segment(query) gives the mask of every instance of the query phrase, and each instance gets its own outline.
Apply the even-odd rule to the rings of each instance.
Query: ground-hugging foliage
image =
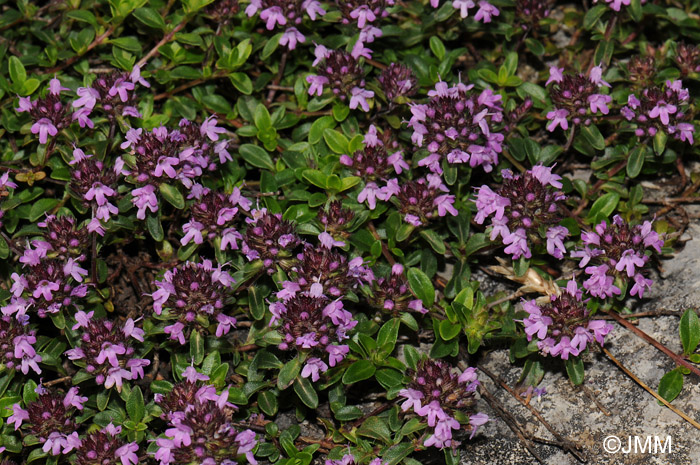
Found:
[[[663,210],[656,219],[646,204],[642,181],[676,175],[681,196],[690,195],[700,184],[686,176],[682,163],[695,157],[695,98],[700,70],[700,9],[694,2],[626,0],[562,3],[546,0],[363,1],[271,0],[107,0],[31,2],[0,2],[0,363],[0,450],[5,463],[137,464],[308,464],[317,458],[329,465],[458,462],[460,442],[469,441],[488,420],[478,395],[480,373],[468,362],[495,343],[510,347],[511,361],[524,366],[520,389],[533,391],[543,378],[543,358],[554,357],[576,385],[584,381],[583,355],[603,344],[613,325],[597,316],[604,312],[629,312],[653,284],[653,255],[668,253],[683,224]],[[514,295],[484,294],[474,274],[481,269],[523,285]],[[695,363],[700,324],[693,311],[680,320],[684,356]],[[664,396],[671,399],[681,390],[684,370],[674,370],[662,383]],[[301,432],[302,419],[317,429]]]

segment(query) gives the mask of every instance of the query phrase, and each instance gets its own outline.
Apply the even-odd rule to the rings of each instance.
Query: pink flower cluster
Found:
[[[150,360],[137,358],[135,349],[131,344],[131,339],[144,342],[144,331],[137,327],[133,319],[129,318],[123,323],[117,323],[108,319],[92,319],[94,312],[78,311],[75,315],[76,322],[72,327],[73,331],[80,330],[78,341],[79,345],[64,352],[70,360],[79,360],[85,364],[85,370],[95,377],[96,383],[109,389],[116,385],[117,390],[121,391],[124,380],[134,380],[144,377],[144,367],[150,366]]]
[[[271,327],[275,327],[282,337],[282,342],[278,345],[281,350],[295,350],[307,357],[300,376],[307,378],[311,377],[312,381],[318,381],[321,374],[342,361],[349,352],[349,347],[341,342],[349,337],[347,334],[357,323],[350,312],[344,309],[342,301],[299,294],[287,299],[271,303],[270,310],[272,317],[269,323]]]
[[[21,427],[36,437],[43,446],[41,450],[54,456],[62,454],[68,454],[77,449],[81,446],[81,440],[76,432],[77,426],[75,422],[76,411],[83,411],[83,405],[89,398],[80,396],[78,387],[72,387],[63,395],[54,392],[50,392],[40,385],[35,391],[38,396],[32,401],[25,405],[26,409],[21,408],[19,403],[12,405],[13,414],[7,419],[7,424],[14,424],[15,432]]]
[[[136,106],[137,100],[135,89],[137,84],[149,88],[150,84],[141,76],[140,66],[135,66],[130,73],[119,71],[115,71],[98,75],[90,87],[79,87],[76,92],[78,98],[71,104],[75,110],[71,119],[78,121],[80,127],[94,128],[94,122],[89,118],[96,109],[101,109],[111,121],[119,117],[129,117],[142,118]]]
[[[185,235],[180,242],[184,246],[192,242],[196,244],[202,244],[204,240],[213,241],[218,240],[220,250],[230,249],[235,250],[239,248],[238,241],[242,239],[242,235],[234,226],[234,222],[238,219],[239,208],[246,212],[250,210],[252,202],[248,199],[242,196],[239,188],[235,187],[230,195],[212,191],[204,186],[200,189],[192,190],[191,195],[196,198],[191,208],[192,216],[190,221],[183,225],[183,231]]]
[[[171,185],[172,181],[176,180],[189,191],[188,198],[199,198],[208,190],[198,183],[200,177],[206,172],[215,170],[217,166],[233,159],[228,150],[229,141],[220,137],[226,130],[218,125],[217,117],[210,116],[200,124],[185,119],[181,120],[177,129],[169,129],[163,126],[157,127],[148,132],[141,128],[131,128],[127,131],[126,140],[120,147],[129,153],[116,158],[114,169],[117,174],[127,177],[127,181],[140,186],[131,191],[133,205],[137,207],[137,219],[144,219],[148,211],[155,213],[160,209],[156,193],[162,184]]]
[[[95,464],[106,465],[136,465],[140,462],[137,453],[139,449],[137,442],[126,443],[118,437],[122,432],[122,427],[110,423],[100,431],[93,432],[87,435],[82,441],[81,446],[77,449],[76,454],[75,465],[91,465]]]
[[[427,166],[433,173],[442,174],[443,170],[441,163],[459,164],[468,163],[472,168],[480,166],[489,173],[498,162],[498,155],[502,150],[504,136],[495,126],[503,121],[503,110],[501,104],[501,96],[488,89],[477,93],[472,91],[473,86],[460,83],[450,88],[446,82],[441,81],[436,84],[435,89],[428,92],[430,99],[428,103],[411,105],[412,117],[407,125],[413,130],[412,141],[417,147],[426,147],[430,154],[418,162],[418,166]]]
[[[323,465],[356,465],[355,457],[351,454],[346,454],[340,459],[335,460],[331,459],[327,459]],[[386,465],[389,463],[377,457],[370,461],[367,465]]]
[[[218,394],[215,386],[203,383],[209,380],[208,376],[197,372],[192,366],[182,373],[185,380],[175,385],[167,395],[156,394],[155,400],[163,412],[162,418],[168,423],[164,434],[156,439],[157,450],[152,455],[162,465],[189,463],[198,463],[210,465],[236,465],[235,459],[243,457],[252,465],[258,465],[253,453],[258,443],[255,433],[248,429],[241,431],[234,425],[233,413],[238,407],[228,402],[229,388]]]
[[[454,205],[455,199],[438,174],[429,174],[424,178],[402,182],[399,190],[396,194],[396,206],[405,221],[415,227],[426,226],[431,219],[435,218],[435,211],[440,218],[447,215],[457,216],[458,212]]]
[[[598,114],[607,115],[609,111],[608,105],[613,100],[610,96],[599,92],[602,88],[611,86],[601,78],[603,73],[601,66],[593,67],[588,76],[581,74],[563,74],[564,68],[558,68],[554,65],[550,69],[550,76],[546,83],[554,108],[546,114],[547,118],[550,122],[547,126],[548,131],[552,132],[559,126],[563,130],[567,130],[570,122],[574,125],[582,124],[587,127],[593,121],[592,117]]]
[[[473,20],[485,23],[489,23],[492,21],[492,17],[499,16],[500,12],[496,7],[487,1],[481,0],[478,3],[478,9]],[[460,17],[463,19],[468,17],[470,9],[476,7],[477,3],[473,0],[452,0],[451,2],[454,9],[460,10]],[[438,8],[440,5],[440,0],[430,0],[430,3],[433,8]]]
[[[404,269],[403,265],[397,263],[392,266],[390,276],[378,278],[372,282],[371,293],[368,297],[368,300],[373,307],[381,309],[395,316],[399,316],[404,312],[411,310],[422,314],[428,313],[429,309],[425,308],[420,299],[415,299],[409,288],[407,280],[404,274]]]
[[[40,317],[60,312],[63,308],[72,305],[75,298],[81,298],[87,295],[88,285],[82,282],[88,273],[80,264],[87,259],[83,252],[87,247],[87,236],[84,230],[77,228],[74,218],[48,216],[45,221],[37,223],[43,230],[43,235],[28,242],[19,261],[23,266],[25,273],[12,273],[11,299],[8,304],[0,308],[3,315],[23,319],[30,308],[34,308]]]
[[[472,410],[475,402],[474,394],[479,384],[475,368],[467,368],[463,373],[458,373],[444,361],[424,358],[418,362],[417,370],[411,370],[408,374],[411,381],[397,394],[404,399],[401,408],[403,412],[411,410],[417,415],[425,420],[431,429],[430,434],[422,444],[427,447],[433,446],[437,448],[457,447],[460,443],[453,439],[453,431],[460,431],[462,426],[456,417],[464,417],[465,411]],[[471,432],[470,439],[476,434],[478,427],[488,422],[488,416],[482,413],[473,413],[468,415]]]
[[[34,344],[37,342],[35,330],[29,328],[28,323],[29,316],[25,315],[18,318],[14,318],[8,315],[3,315],[0,319],[0,366],[3,366],[10,370],[18,370],[26,375],[30,368],[37,374],[41,374],[42,370],[38,365],[42,360],[41,356],[37,354]]]
[[[659,253],[665,241],[652,228],[652,223],[646,220],[642,225],[631,226],[617,214],[610,225],[605,220],[595,227],[594,231],[582,233],[583,246],[572,252],[571,257],[580,258],[579,267],[584,269],[589,278],[583,283],[584,288],[593,296],[603,299],[622,294],[621,286],[625,285],[630,279],[634,282],[630,294],[642,298],[645,291],[649,289],[653,281],[644,276],[643,270],[649,259],[652,249]]]
[[[68,106],[61,102],[60,96],[61,92],[70,89],[64,88],[56,77],[50,80],[48,94],[44,97],[32,101],[30,97],[19,97],[19,105],[15,110],[20,113],[26,112],[31,116],[34,123],[31,127],[32,134],[39,134],[39,144],[47,144],[49,136],[56,136],[60,130],[64,129],[70,125],[72,112],[69,110]]]
[[[586,348],[587,344],[596,341],[602,346],[604,342],[604,337],[613,329],[613,325],[601,320],[591,319],[581,299],[582,295],[575,281],[571,279],[563,293],[559,296],[551,296],[551,302],[543,306],[538,306],[535,300],[523,301],[523,308],[529,315],[523,322],[528,341],[536,336],[538,348],[542,354],[558,357],[568,361],[569,356],[579,356]]]
[[[340,163],[350,169],[353,175],[362,178],[366,184],[359,194],[357,200],[361,203],[366,202],[371,210],[376,209],[376,199],[387,201],[399,191],[399,184],[396,175],[408,170],[410,166],[404,161],[402,150],[397,150],[390,154],[388,150],[393,150],[378,136],[377,129],[374,125],[370,125],[369,131],[365,136],[363,141],[365,145],[364,149],[356,151],[352,156],[345,154],[340,157]],[[381,188],[378,183],[384,184]]]
[[[633,93],[628,96],[628,103],[620,111],[627,121],[633,124],[635,128],[635,134],[639,137],[648,136],[653,137],[661,130],[677,139],[693,145],[695,128],[691,120],[691,115],[689,111],[690,101],[690,95],[688,89],[682,87],[682,82],[678,80],[671,81],[667,79],[665,89],[654,86],[643,89],[637,96]]]
[[[74,159],[68,163],[72,166],[69,188],[82,202],[85,206],[92,209],[92,218],[87,227],[88,231],[104,236],[105,232],[103,225],[108,222],[111,216],[119,214],[119,209],[111,201],[117,196],[116,175],[112,170],[105,169],[103,162],[92,155],[85,154],[83,150],[76,148],[73,152]]]
[[[205,332],[210,324],[217,323],[216,336],[221,337],[229,333],[230,329],[236,326],[236,318],[226,315],[223,311],[231,287],[235,281],[228,272],[223,270],[221,265],[215,267],[210,260],[203,260],[202,263],[188,262],[164,273],[163,280],[153,283],[157,289],[152,295],[154,312],[162,319],[169,320],[176,320],[173,324],[166,326],[163,331],[169,335],[170,339],[177,341],[181,344],[185,344],[191,331]]]
[[[252,0],[245,10],[247,16],[252,17],[259,12],[260,19],[266,22],[266,30],[271,31],[277,27],[284,27],[286,28],[279,41],[280,45],[286,45],[289,50],[294,50],[298,43],[304,43],[307,39],[297,28],[302,22],[305,14],[312,22],[326,14],[319,1],[315,0],[290,0],[286,1],[276,0]]]
[[[251,210],[252,218],[246,218],[248,227],[244,236],[241,250],[249,261],[260,260],[267,273],[271,275],[275,273],[277,265],[286,270],[290,268],[294,249],[301,245],[301,240],[297,234],[295,224],[282,219],[282,215],[268,213],[266,208]]]
[[[374,97],[375,92],[365,89],[364,71],[357,61],[357,57],[338,50],[328,50],[324,45],[317,45],[314,52],[316,59],[313,64],[316,68],[317,74],[307,76],[306,81],[310,84],[309,95],[321,96],[324,90],[324,86],[328,86],[334,95],[342,101],[349,99],[349,109],[355,109],[360,107],[364,112],[368,112],[370,108],[368,100]]]
[[[473,220],[482,225],[487,218],[491,217],[491,230],[490,237],[492,241],[499,237],[506,246],[505,252],[517,259],[521,257],[529,258],[533,255],[529,244],[536,244],[546,240],[547,253],[561,260],[566,252],[564,241],[569,234],[568,228],[558,225],[562,218],[560,208],[565,196],[560,190],[562,186],[560,181],[561,177],[553,173],[551,168],[537,164],[531,169],[520,175],[514,175],[508,170],[502,170],[503,184],[495,192],[485,185],[479,188],[476,199],[477,213]]]

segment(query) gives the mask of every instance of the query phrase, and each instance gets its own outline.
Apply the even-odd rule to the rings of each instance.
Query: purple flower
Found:
[[[472,428],[472,433],[471,431],[470,440],[477,433],[478,427],[484,425],[490,420],[487,414],[482,413],[478,413],[470,416],[469,423]]]
[[[76,93],[80,98],[74,101],[71,105],[75,108],[85,107],[88,110],[92,110],[95,106],[97,102],[101,97],[100,93],[96,89],[81,87],[77,89]]]
[[[656,106],[649,111],[649,116],[652,118],[659,118],[664,125],[668,125],[670,120],[669,115],[673,115],[677,111],[677,107],[675,105],[669,104],[663,101],[661,101],[656,104]]]
[[[58,134],[58,130],[51,120],[47,118],[42,118],[32,125],[31,130],[32,134],[39,134],[39,142],[44,145],[48,139],[48,135],[54,136]]]
[[[71,387],[65,395],[63,402],[64,406],[68,408],[72,406],[79,410],[83,410],[83,403],[87,402],[88,398],[84,396],[78,396],[78,387]]]
[[[129,96],[128,91],[133,90],[135,87],[133,83],[123,78],[118,78],[111,87],[108,92],[109,96],[113,97],[118,95],[122,102],[126,102],[129,100]]]
[[[408,388],[410,389],[403,389],[399,391],[398,395],[407,399],[401,404],[401,408],[404,412],[411,408],[417,412],[422,406],[421,401],[424,397],[423,393],[417,390]]]
[[[24,420],[29,420],[29,415],[27,411],[21,408],[19,404],[13,404],[12,408],[14,413],[7,419],[7,423],[10,424],[14,423],[14,428],[16,432],[22,424]]]
[[[499,10],[495,7],[486,1],[482,0],[478,3],[479,9],[473,18],[477,21],[482,21],[483,23],[487,23],[491,22],[492,16],[499,16]]]
[[[139,449],[137,444],[132,442],[125,445],[119,448],[115,452],[115,456],[120,458],[122,465],[137,465],[139,460],[138,455],[137,457],[136,453]]]
[[[548,131],[552,132],[559,126],[564,130],[568,130],[568,122],[567,117],[570,113],[565,109],[556,109],[547,113],[547,119],[551,120],[547,127]]]
[[[329,355],[329,365],[332,367],[341,362],[345,357],[349,351],[349,346],[345,345],[330,345],[325,348]]]
[[[279,41],[279,45],[287,45],[289,50],[295,50],[297,43],[305,43],[305,36],[298,31],[295,27],[289,27],[283,34]]]
[[[304,367],[301,372],[301,376],[305,378],[311,377],[313,382],[319,381],[320,377],[319,373],[322,373],[328,370],[328,365],[318,358],[314,357],[308,359]]]
[[[191,383],[195,383],[198,381],[205,381],[210,380],[208,376],[200,373],[192,366],[188,366],[182,374],[183,378],[187,379]]]
[[[349,104],[349,109],[356,109],[359,105],[363,111],[368,112],[369,110],[369,105],[366,99],[374,97],[374,92],[358,87],[354,87],[351,91],[351,96]]]

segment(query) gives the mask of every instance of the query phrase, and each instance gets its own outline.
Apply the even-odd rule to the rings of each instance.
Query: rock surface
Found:
[[[633,380],[625,374],[601,351],[597,350],[585,358],[586,376],[585,385],[609,415],[605,414],[582,390],[569,382],[562,364],[551,363],[542,384],[548,392],[538,400],[534,397],[531,403],[558,433],[580,445],[582,453],[590,464],[696,464],[700,455],[700,431],[657,401]],[[684,248],[672,258],[661,262],[663,270],[646,299],[639,301],[629,301],[632,312],[663,310],[679,311],[678,316],[660,316],[638,319],[638,328],[676,352],[682,350],[678,333],[679,317],[685,309],[700,307],[700,225],[691,224],[683,237],[687,240]],[[486,425],[472,441],[463,441],[461,464],[528,464],[537,462],[503,420],[481,398],[479,408],[496,420]],[[671,359],[620,325],[615,324],[615,330],[606,340],[606,348],[626,367],[653,390],[657,390],[660,377],[675,367]],[[553,441],[554,437],[527,409],[482,373],[480,377],[484,385],[515,417],[525,432],[535,437]],[[492,372],[497,374],[511,387],[515,385],[521,372],[521,366],[509,364],[507,350],[496,350],[485,355],[480,362]],[[696,421],[700,420],[700,382],[693,374],[685,377],[684,389],[672,404]],[[535,442],[534,448],[547,464],[564,465],[579,463],[573,456],[554,446]],[[608,453],[604,448],[604,439],[612,435],[619,437],[624,451],[632,438],[631,452]],[[648,435],[651,439],[651,450],[640,451]],[[660,445],[655,454],[653,448],[655,437],[659,437]],[[663,447],[667,437],[671,438],[670,450]],[[635,437],[642,441],[635,454]],[[607,444],[616,445],[612,438]]]

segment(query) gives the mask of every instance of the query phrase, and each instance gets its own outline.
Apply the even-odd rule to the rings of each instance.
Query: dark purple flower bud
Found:
[[[288,270],[293,262],[294,251],[302,242],[297,235],[295,225],[289,221],[283,220],[281,214],[270,214],[264,209],[252,211],[253,219],[246,220],[249,224],[243,239],[242,251],[250,261],[261,260],[268,274],[273,274],[276,270],[276,265],[280,265],[284,269]]]
[[[677,54],[675,58],[675,61],[679,67],[683,76],[686,76],[692,73],[696,73],[700,72],[700,47],[682,42],[680,42],[677,47]]]
[[[322,87],[325,85],[330,87],[331,91],[344,101],[357,93],[357,98],[361,98],[357,90],[353,93],[354,89],[363,89],[365,85],[363,69],[352,55],[339,50],[329,50],[322,46],[316,46],[316,53],[317,59],[314,63],[317,73],[315,83],[321,86],[318,95],[322,93]],[[313,82],[311,87],[308,92],[313,95]]]
[[[387,68],[383,70],[378,79],[382,89],[388,101],[393,101],[402,98],[412,97],[417,91],[417,79],[411,68],[401,64],[391,63]]]

